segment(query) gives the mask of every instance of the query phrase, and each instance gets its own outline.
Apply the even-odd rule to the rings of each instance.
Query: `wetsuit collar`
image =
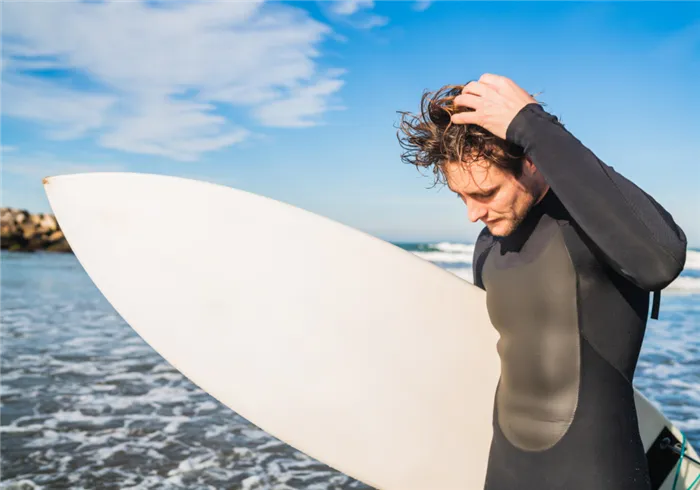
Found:
[[[543,215],[548,214],[560,217],[562,209],[560,202],[550,187],[540,201],[533,206],[523,220],[511,234],[505,237],[496,237],[501,243],[501,251],[514,250],[519,250],[527,239],[531,234]]]

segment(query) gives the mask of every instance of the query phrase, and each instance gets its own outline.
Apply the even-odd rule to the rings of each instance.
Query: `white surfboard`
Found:
[[[385,490],[483,488],[491,431],[491,415],[500,362],[496,352],[497,333],[490,323],[483,291],[439,267],[393,245],[333,221],[277,201],[224,186],[174,177],[131,173],[92,173],[45,178],[45,189],[62,230],[82,266],[113,307],[136,332],[178,370],[217,399],[270,434],[326,464],[372,486]],[[648,450],[666,427],[679,439],[681,434],[639,393],[637,399],[643,439]],[[678,488],[699,473],[685,461]],[[670,490],[676,467],[672,467],[662,488]],[[685,454],[698,457],[690,447]]]

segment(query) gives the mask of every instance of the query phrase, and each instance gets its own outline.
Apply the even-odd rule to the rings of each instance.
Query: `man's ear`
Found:
[[[525,169],[527,169],[528,174],[533,175],[539,172],[533,162],[529,159],[530,158],[526,156],[524,157],[523,158],[523,165]]]

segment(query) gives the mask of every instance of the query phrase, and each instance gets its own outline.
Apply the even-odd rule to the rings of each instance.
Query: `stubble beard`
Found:
[[[505,237],[511,235],[519,226],[525,219],[535,205],[536,203],[536,198],[533,196],[530,202],[523,213],[515,216],[517,217],[513,219],[509,218],[504,218],[500,220],[501,222],[496,224],[502,225],[504,220],[509,224],[505,231],[502,231],[496,234],[490,229],[489,230],[493,236],[501,237]]]

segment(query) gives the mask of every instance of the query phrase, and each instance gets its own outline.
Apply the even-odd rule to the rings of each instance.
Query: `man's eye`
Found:
[[[496,192],[497,191],[492,191],[486,194],[478,195],[475,197],[482,199],[489,198],[493,196]],[[463,200],[463,198],[461,194],[457,193],[454,194],[460,199]]]

